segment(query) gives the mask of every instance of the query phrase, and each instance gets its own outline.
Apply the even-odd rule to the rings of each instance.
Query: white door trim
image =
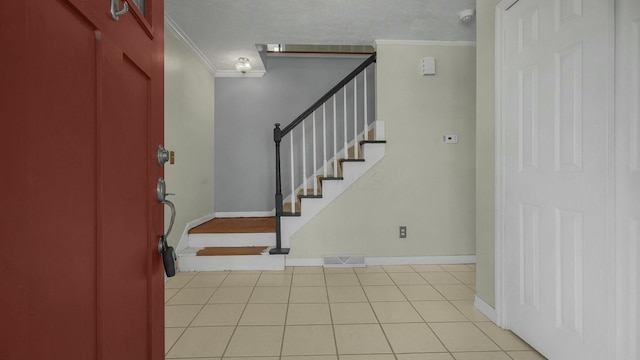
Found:
[[[640,355],[640,332],[639,309],[639,274],[638,223],[639,215],[637,181],[639,175],[637,167],[638,122],[640,118],[638,99],[640,98],[640,4],[635,0],[619,0],[616,4],[617,37],[616,52],[616,129],[618,138],[617,147],[617,182],[622,189],[618,188],[616,209],[618,226],[616,234],[617,238],[617,292],[619,296],[617,306],[618,359],[637,359]],[[636,189],[627,189],[635,185]],[[624,190],[631,190],[630,194]]]
[[[504,146],[505,142],[503,106],[503,75],[504,51],[505,47],[503,34],[504,18],[506,12],[517,0],[503,0],[496,6],[495,17],[495,167],[495,294],[496,324],[501,327],[508,328],[507,314],[505,310],[505,278],[504,274],[505,250],[504,241],[505,227],[504,220],[505,198],[505,159]],[[606,278],[608,286],[606,290],[611,296],[608,302],[608,309],[602,309],[612,315],[616,314],[617,295],[619,288],[615,284],[624,284],[629,282],[616,282],[616,272],[615,189],[615,64],[615,0],[607,0],[609,21],[607,34],[610,46],[608,59],[608,63],[604,69],[609,75],[608,92],[608,132],[607,137],[609,153],[607,173],[607,236],[606,240],[609,244],[607,253],[603,255],[603,261],[607,262]],[[608,357],[616,360],[616,354],[622,344],[617,342],[616,331],[617,325],[616,316],[609,316],[609,352]]]
[[[608,52],[608,66],[604,70],[608,72],[609,86],[607,92],[609,108],[607,109],[608,125],[608,151],[609,155],[607,173],[607,222],[607,240],[608,244],[606,258],[606,276],[608,287],[607,292],[611,295],[607,310],[609,322],[608,359],[621,359],[616,355],[620,353],[618,348],[621,344],[618,341],[617,320],[616,313],[619,300],[619,293],[617,283],[617,259],[616,212],[616,123],[616,72],[616,13],[615,9],[617,0],[608,0],[608,25],[607,34],[609,47]]]
[[[503,274],[504,252],[503,240],[504,236],[504,211],[505,185],[504,187],[505,155],[503,149],[504,139],[502,98],[503,58],[504,41],[503,32],[504,13],[516,2],[512,0],[503,0],[496,6],[495,13],[495,131],[495,225],[495,297],[496,325],[507,329],[506,314],[504,307],[504,293]]]

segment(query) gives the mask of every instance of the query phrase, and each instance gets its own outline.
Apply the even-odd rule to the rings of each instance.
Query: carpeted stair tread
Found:
[[[249,246],[245,247],[206,247],[202,249],[197,252],[197,256],[221,256],[244,255],[260,255],[269,247],[265,246]]]
[[[189,230],[189,234],[210,234],[239,233],[271,233],[275,232],[275,217],[240,217],[238,218],[215,218]]]

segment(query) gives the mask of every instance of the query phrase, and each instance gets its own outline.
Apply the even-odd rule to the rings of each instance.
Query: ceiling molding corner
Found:
[[[218,71],[215,67],[198,47],[189,37],[177,24],[170,16],[165,10],[164,15],[164,19],[165,29],[168,29],[170,33],[171,33],[186,46],[203,65],[209,72],[215,76],[217,75]]]

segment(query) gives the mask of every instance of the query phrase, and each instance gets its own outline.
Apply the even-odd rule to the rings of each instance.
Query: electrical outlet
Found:
[[[407,227],[405,226],[400,226],[399,229],[399,238],[406,238],[407,236]]]

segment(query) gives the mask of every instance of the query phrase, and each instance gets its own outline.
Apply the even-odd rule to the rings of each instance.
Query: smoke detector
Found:
[[[474,14],[474,10],[472,9],[467,9],[460,12],[459,17],[461,22],[466,24],[472,21]]]

